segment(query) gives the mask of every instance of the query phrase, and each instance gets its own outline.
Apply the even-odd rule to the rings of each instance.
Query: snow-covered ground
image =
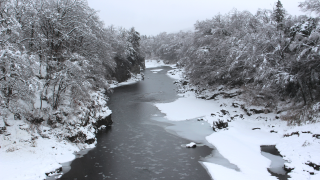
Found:
[[[166,119],[174,121],[178,121],[197,118],[204,121],[208,122],[208,126],[212,127],[214,122],[219,122],[219,120],[228,124],[228,128],[218,129],[210,135],[206,137],[207,141],[216,147],[219,152],[231,163],[237,166],[241,171],[237,171],[211,162],[202,162],[214,180],[241,179],[245,180],[268,179],[278,179],[269,173],[267,169],[271,166],[271,161],[261,154],[260,145],[275,145],[280,152],[286,162],[286,167],[294,169],[289,174],[292,179],[300,180],[305,179],[320,179],[320,174],[316,167],[314,168],[308,165],[311,162],[318,165],[320,164],[320,140],[313,134],[320,134],[320,124],[318,123],[299,126],[287,126],[287,122],[278,119],[277,114],[272,113],[264,114],[254,114],[249,117],[239,105],[243,103],[235,98],[223,98],[221,94],[211,100],[199,99],[193,91],[186,91],[182,89],[178,91],[182,93],[180,98],[173,102],[169,103],[158,103],[154,105],[162,112],[166,114]],[[183,80],[182,70],[176,69],[168,72],[169,76],[179,81]],[[211,96],[214,92],[207,92],[205,95]],[[228,93],[236,93],[235,89]],[[189,85],[184,86],[190,89]]]
[[[0,167],[1,171],[0,178],[8,180],[14,179],[21,180],[41,180],[46,179],[46,173],[52,172],[61,167],[61,163],[67,162],[73,160],[75,157],[75,153],[83,149],[91,148],[95,147],[95,144],[75,143],[71,143],[70,141],[64,140],[63,135],[64,132],[59,129],[54,129],[44,126],[35,127],[22,120],[13,120],[13,115],[10,115],[7,122],[10,126],[8,126],[5,134],[1,135],[0,162]]]
[[[41,180],[46,179],[46,173],[51,172],[61,167],[61,163],[70,161],[75,158],[74,152],[78,152],[83,148],[76,145],[65,140],[59,140],[52,136],[51,135],[44,138],[33,132],[32,128],[21,120],[9,120],[13,118],[9,118],[8,122],[10,125],[7,129],[7,134],[3,136],[1,140],[0,159],[0,167],[1,171],[0,178],[8,180]],[[42,132],[46,130],[46,127],[41,127]]]

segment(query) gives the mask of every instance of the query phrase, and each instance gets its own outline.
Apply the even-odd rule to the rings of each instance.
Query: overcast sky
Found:
[[[99,11],[100,18],[104,21],[106,26],[113,25],[117,27],[121,26],[127,29],[134,26],[138,32],[143,35],[156,35],[162,32],[177,32],[181,30],[189,30],[193,29],[193,26],[197,20],[202,20],[209,19],[218,13],[225,14],[229,12],[234,8],[240,11],[247,10],[255,14],[258,8],[265,9],[272,9],[277,0],[88,0],[89,6]],[[282,4],[289,14],[296,15],[307,14],[300,11],[298,7],[298,2],[301,2],[305,0],[281,0]]]

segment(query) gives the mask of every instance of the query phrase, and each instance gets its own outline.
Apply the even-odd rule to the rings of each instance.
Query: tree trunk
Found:
[[[40,111],[42,108],[42,93],[40,96]]]
[[[312,95],[312,91],[310,87],[310,85],[307,85],[309,93],[311,100],[312,103],[314,100]]]
[[[65,78],[62,78],[59,83],[58,90],[56,94],[56,97],[54,101],[54,107],[52,107],[56,110],[58,107],[60,95],[62,91],[63,79]]]
[[[304,91],[303,84],[301,80],[302,79],[298,79],[298,83],[299,83],[302,95],[304,101],[304,105],[308,104],[307,103],[306,98]]]

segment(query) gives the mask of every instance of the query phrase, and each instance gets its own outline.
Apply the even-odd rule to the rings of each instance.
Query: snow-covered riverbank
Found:
[[[262,107],[245,107],[245,104],[236,97],[237,90],[230,90],[219,88],[221,91],[204,91],[200,96],[190,89],[196,90],[196,87],[189,86],[187,82],[184,81],[181,70],[175,69],[167,74],[185,86],[179,90],[181,98],[173,102],[169,103],[155,104],[162,113],[165,113],[168,120],[177,121],[199,118],[199,124],[202,120],[208,122],[208,126],[213,126],[213,122],[221,121],[228,124],[228,128],[219,129],[215,128],[217,132],[212,131],[212,134],[206,137],[207,141],[217,148],[220,153],[233,164],[238,167],[240,171],[233,170],[220,165],[208,162],[202,162],[214,180],[237,179],[251,180],[260,179],[277,179],[268,172],[272,161],[262,155],[260,145],[275,145],[280,152],[286,162],[285,165],[287,169],[293,169],[290,173],[291,179],[320,179],[319,167],[320,161],[320,140],[317,134],[320,134],[320,123],[309,124],[300,126],[287,126],[287,122],[279,119],[278,115],[273,113],[265,114]],[[253,109],[251,113],[245,113],[251,110]]]
[[[78,122],[77,119],[81,117],[82,113],[78,113],[78,116],[72,115],[68,115],[68,121],[64,123],[64,119],[60,119],[61,123],[56,125],[51,125],[47,122],[31,123],[24,119],[17,119],[11,112],[5,121],[0,119],[2,130],[0,135],[1,139],[0,150],[0,167],[1,171],[0,178],[8,180],[15,179],[34,180],[38,179],[41,180],[46,179],[48,173],[59,174],[61,170],[61,163],[68,162],[76,158],[75,153],[85,149],[89,149],[95,147],[96,140],[95,134],[103,121],[107,120],[111,112],[107,105],[107,101],[103,92],[97,91],[91,93],[91,101],[98,107],[97,112],[90,116],[87,125],[73,124],[73,122]],[[79,106],[79,111],[84,112],[90,111],[87,107]],[[6,125],[1,123],[6,122]]]
[[[75,159],[79,151],[87,151],[95,147],[96,143],[95,136],[98,126],[104,129],[106,122],[97,122],[106,119],[107,122],[111,120],[109,117],[112,112],[107,105],[107,99],[105,96],[103,90],[99,91],[91,92],[91,98],[97,112],[90,114],[89,121],[84,127],[78,124],[72,124],[72,122],[77,122],[77,119],[84,113],[91,110],[84,106],[79,106],[79,111],[83,112],[81,113],[70,112],[68,123],[62,123],[58,127],[54,128],[50,125],[46,123],[32,124],[23,119],[21,120],[15,118],[13,114],[9,114],[5,121],[2,120],[3,116],[0,116],[0,139],[0,168],[1,170],[0,179],[13,180],[41,180],[46,179],[48,175],[59,175],[62,170],[61,168],[63,163],[69,162]],[[143,79],[143,75],[139,74],[124,82],[120,83],[115,82],[109,84],[109,88],[113,88],[138,82]],[[36,101],[35,106],[39,105],[40,103]],[[77,114],[77,116],[70,115],[72,114]],[[5,126],[4,122],[8,123]]]
[[[109,84],[110,88],[114,88],[127,85],[133,84],[138,82],[144,79],[144,75],[142,73],[140,74],[136,74],[138,75],[131,74],[131,78],[123,82],[119,83],[117,81],[113,81],[113,83]]]

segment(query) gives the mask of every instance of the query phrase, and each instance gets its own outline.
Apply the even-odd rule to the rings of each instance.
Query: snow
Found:
[[[162,69],[152,69],[154,70],[149,70],[153,72],[158,72],[164,70]]]
[[[149,70],[154,73],[159,73],[157,72],[164,70],[162,69],[151,69],[153,70]]]
[[[188,144],[186,144],[187,149],[188,148],[196,147],[196,143],[192,142]]]
[[[286,173],[286,172],[283,168],[283,166],[285,162],[285,161],[281,156],[277,156],[269,153],[263,152],[261,152],[262,155],[266,157],[272,161],[270,167],[269,166],[270,171],[275,172],[273,173],[285,175]]]
[[[134,75],[136,74],[131,74],[131,78],[123,82],[119,83],[117,81],[113,81],[113,82],[108,84],[110,88],[114,88],[127,85],[133,84],[138,82],[144,79],[144,76],[142,72],[141,74]],[[165,66],[175,67],[175,65],[170,64],[166,64],[162,61],[164,60],[146,60],[145,63],[145,67],[148,68],[155,68]],[[149,71],[152,71],[153,73],[157,73],[163,70],[164,69],[153,69]]]
[[[179,69],[174,69],[169,71],[168,71],[167,75],[171,78],[177,80],[181,80],[183,77],[183,70]]]
[[[316,124],[307,124],[309,125],[302,126],[292,127],[287,130],[284,134],[290,134],[293,132],[299,132],[299,137],[298,135],[294,135],[287,137],[282,138],[276,146],[283,155],[285,155],[284,158],[287,161],[286,166],[290,167],[295,168],[290,175],[296,179],[305,179],[309,177],[320,179],[320,175],[319,171],[316,171],[311,167],[305,164],[311,162],[316,163],[318,166],[320,163],[320,140],[315,137],[312,137],[312,134],[320,134],[319,124],[315,125]],[[314,172],[316,175],[310,176],[309,172]],[[309,131],[311,133],[302,133]]]
[[[108,84],[110,88],[114,88],[122,86],[124,86],[136,83],[140,81],[144,78],[143,76],[145,75],[141,74],[136,74],[138,75],[131,74],[131,78],[123,82],[119,83],[116,81],[111,82],[113,83]]]
[[[70,161],[75,158],[74,152],[80,151],[83,147],[78,147],[77,145],[64,140],[59,140],[52,137],[44,138],[32,131],[32,127],[30,127],[21,120],[9,120],[13,118],[9,118],[7,122],[11,125],[7,127],[7,134],[12,134],[7,136],[1,136],[0,160],[1,178],[8,180],[37,180],[37,179],[41,180],[46,179],[45,173],[53,171],[61,166],[61,163]],[[85,147],[88,148],[93,147],[94,145]],[[44,127],[42,130],[46,130]]]
[[[101,107],[100,111],[97,112],[95,117],[96,117],[97,120],[99,117],[104,118],[110,115],[111,113],[112,115],[112,112],[107,105],[107,100],[104,95],[103,95],[101,91],[96,91],[98,92],[94,92],[89,95],[91,95],[91,99],[95,101],[95,104],[100,106]]]
[[[236,121],[229,123],[229,129],[225,131],[220,131],[217,133],[213,133],[209,136],[206,137],[207,141],[216,147],[221,154],[233,164],[240,168],[241,172],[237,172],[233,170],[233,174],[236,174],[245,179],[262,179],[261,176],[265,179],[277,179],[269,174],[267,170],[271,163],[270,160],[261,155],[260,149],[260,145],[264,145],[275,144],[279,138],[279,134],[272,134],[262,131],[251,131],[258,124],[250,121],[243,120],[241,121]],[[173,121],[178,121],[197,118],[198,117],[204,117],[204,121],[207,121],[211,126],[214,118],[211,118],[211,113],[219,114],[215,112],[223,108],[219,107],[221,103],[228,103],[228,99],[224,101],[220,101],[197,99],[193,92],[187,92],[184,97],[182,97],[171,103],[158,103],[154,105],[162,112],[166,114],[166,118]],[[219,173],[223,173],[221,175],[222,179],[229,179],[224,176],[224,171],[215,170],[209,170],[215,174],[214,179],[219,180]],[[231,107],[222,107],[226,110],[230,112],[235,111]],[[210,169],[211,165],[206,168]]]
[[[178,121],[197,118],[211,113],[214,109],[218,109],[220,107],[216,104],[213,104],[212,101],[203,101],[202,99],[198,99],[196,98],[194,93],[192,92],[187,92],[183,97],[171,103],[156,103],[155,105],[161,112],[166,114],[166,118],[173,121]]]
[[[198,123],[205,121],[212,127],[214,122],[221,120],[228,123],[229,127],[217,130],[217,132],[212,131],[212,134],[206,137],[206,140],[215,147],[224,158],[239,168],[239,171],[209,162],[201,162],[205,167],[213,179],[217,180],[236,179],[254,180],[257,179],[277,179],[268,172],[269,167],[271,171],[274,166],[282,167],[279,163],[271,166],[271,161],[264,155],[269,153],[261,153],[260,145],[275,145],[283,156],[283,159],[287,161],[285,166],[295,168],[289,173],[290,179],[320,179],[320,173],[305,163],[311,162],[320,165],[320,139],[311,136],[314,134],[320,134],[319,123],[303,125],[304,126],[287,126],[287,122],[276,118],[277,114],[272,113],[266,114],[254,114],[248,117],[242,109],[231,106],[233,102],[242,104],[237,98],[223,99],[220,94],[213,100],[206,100],[206,98],[211,96],[218,91],[205,91],[203,95],[204,99],[198,99],[194,92],[180,89],[178,90],[185,93],[179,94],[181,98],[169,103],[157,103],[153,104],[164,114],[166,119],[173,121],[179,121],[198,118],[202,120]],[[168,72],[168,75],[174,79],[182,81],[183,75],[183,71],[175,69]],[[285,134],[290,134],[298,131],[300,135],[296,135],[284,137]],[[238,90],[233,89],[227,93],[233,93]],[[264,107],[252,107],[249,108],[260,109]],[[192,88],[189,84],[184,87]],[[228,112],[224,115],[221,110]],[[309,131],[311,133],[301,133]]]
[[[160,60],[161,61],[155,60],[146,60],[145,63],[145,67],[148,68],[154,68],[158,67],[165,66],[164,62]]]
[[[35,94],[36,98],[35,99],[34,108],[40,108],[41,104],[40,97],[40,93],[42,92],[38,91],[40,92]],[[48,101],[42,101],[42,108],[46,108],[50,106],[47,102]]]
[[[166,64],[162,61],[164,60],[146,60],[145,63],[145,67],[148,68],[155,68],[163,66],[168,66],[172,67],[176,65],[168,64]]]
[[[222,179],[227,180],[231,179],[244,180],[249,180],[245,174],[241,172],[238,172],[232,169],[227,168],[223,166],[211,163],[206,162],[202,162],[202,163],[205,167],[209,173],[211,175],[212,179],[217,180]],[[262,179],[261,177],[260,179]]]
[[[253,126],[252,123],[244,121],[236,122],[229,123],[231,127],[226,131],[221,131],[218,133],[214,133],[206,137],[209,143],[213,144],[222,155],[230,161],[230,163],[235,164],[239,168],[242,175],[244,177],[247,179],[276,179],[275,177],[271,177],[267,170],[271,163],[270,160],[261,155],[260,146],[263,145],[275,144],[277,139],[279,135],[272,134],[262,131],[253,131],[252,128],[257,126]]]

